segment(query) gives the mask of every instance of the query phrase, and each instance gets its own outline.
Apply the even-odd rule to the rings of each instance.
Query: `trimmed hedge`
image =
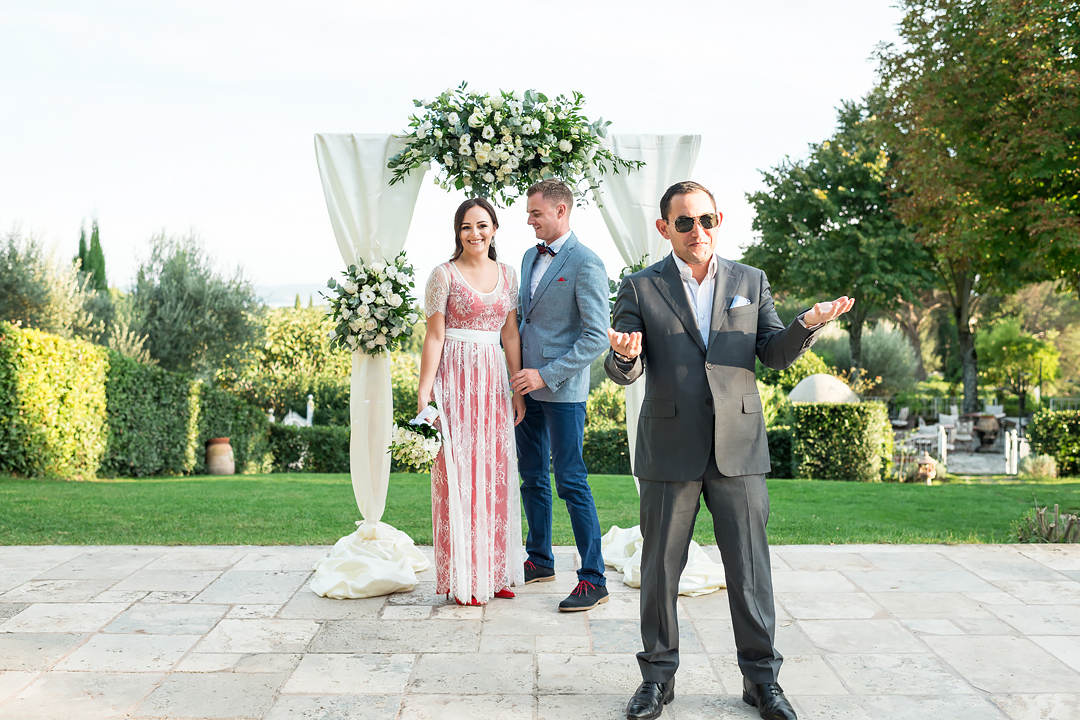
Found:
[[[204,469],[206,440],[212,437],[229,436],[239,472],[264,472],[270,467],[267,418],[258,410],[234,396],[183,375],[144,365],[100,346],[0,323],[0,471],[25,476],[89,477],[100,476],[141,476],[199,472]]]
[[[1059,476],[1075,475],[1080,474],[1080,410],[1053,411],[1045,409],[1035,413],[1026,429],[1029,440],[1035,453],[1053,456],[1056,462]]]
[[[36,330],[18,328],[6,322],[0,324],[0,472],[29,476],[72,477],[94,477],[105,451],[106,409],[105,379],[107,362],[103,349],[81,340],[68,340]]]
[[[299,427],[276,424],[270,427],[269,443],[273,458],[273,472],[350,473],[349,453],[350,435],[350,427],[330,426]]]
[[[864,402],[860,403],[796,403],[793,407],[795,422],[793,435],[792,458],[796,476],[800,478],[877,482],[887,479],[892,473],[893,435],[886,405],[881,402]]]
[[[772,469],[768,477],[787,478],[796,477],[792,461],[793,435],[791,427],[786,425],[777,425],[767,429],[767,437]]]
[[[615,474],[628,475],[631,471],[628,443],[625,426],[587,425],[584,432],[583,449],[583,459],[588,472],[592,474]]]

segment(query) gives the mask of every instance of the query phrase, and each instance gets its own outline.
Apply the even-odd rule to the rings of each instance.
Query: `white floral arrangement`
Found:
[[[329,302],[329,313],[337,326],[329,333],[332,345],[352,351],[360,350],[369,354],[377,354],[397,349],[405,339],[412,334],[413,327],[421,315],[412,292],[414,287],[414,269],[406,260],[405,252],[401,252],[392,262],[376,261],[366,265],[362,260],[348,267],[341,281],[330,278],[327,285],[334,293],[321,293]]]
[[[437,429],[431,424],[436,412],[430,405],[406,426],[393,425],[392,440],[388,448],[392,458],[401,466],[419,471],[429,471],[441,447],[441,438]]]
[[[390,184],[403,180],[409,172],[432,161],[440,167],[434,182],[444,189],[456,188],[490,200],[505,207],[524,194],[531,185],[543,179],[558,178],[570,185],[581,199],[586,197],[588,190],[596,188],[601,173],[636,170],[645,163],[621,159],[601,143],[610,124],[600,119],[591,123],[583,114],[584,95],[574,90],[571,98],[561,94],[552,99],[531,89],[521,93],[502,90],[495,94],[467,92],[464,81],[458,88],[447,90],[431,101],[414,100],[414,105],[423,111],[411,116],[404,149],[389,160],[388,167],[394,171]]]

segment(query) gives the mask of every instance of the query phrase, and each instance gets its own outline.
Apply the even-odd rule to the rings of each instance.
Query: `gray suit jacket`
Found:
[[[769,284],[763,270],[718,258],[709,343],[705,346],[672,256],[624,279],[618,293],[614,313],[614,328],[621,332],[642,331],[643,351],[628,368],[609,352],[604,364],[609,378],[621,385],[633,383],[647,367],[645,396],[639,418],[634,468],[636,476],[653,481],[689,481],[703,476],[714,441],[717,470],[725,476],[764,474],[771,469],[761,402],[755,382],[755,357],[771,368],[784,369],[813,344],[816,334],[795,320],[785,328],[775,312]],[[736,294],[749,299],[751,304],[729,309]]]
[[[539,401],[560,402],[584,402],[589,394],[589,365],[610,345],[607,338],[608,316],[608,279],[603,263],[596,254],[586,247],[571,233],[541,279],[535,293],[530,295],[533,267],[537,254],[535,249],[527,250],[522,261],[519,291],[519,315],[523,368],[537,368],[547,387],[531,392],[530,397]]]

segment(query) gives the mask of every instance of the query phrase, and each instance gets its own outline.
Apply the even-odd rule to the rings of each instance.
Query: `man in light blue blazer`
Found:
[[[528,222],[540,242],[524,256],[520,275],[519,312],[523,369],[511,377],[513,392],[526,394],[526,418],[515,427],[522,500],[529,528],[526,544],[525,583],[555,580],[552,546],[552,501],[549,469],[553,464],[557,494],[566,504],[581,561],[576,588],[559,605],[560,612],[584,611],[608,600],[600,542],[600,526],[582,455],[583,433],[591,363],[608,347],[608,280],[604,265],[594,252],[582,245],[570,229],[569,218],[574,195],[563,182],[547,179],[528,189]]]

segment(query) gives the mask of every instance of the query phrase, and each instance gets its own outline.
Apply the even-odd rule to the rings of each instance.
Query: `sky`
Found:
[[[416,98],[430,97],[465,80],[476,90],[533,88],[550,95],[578,90],[586,95],[585,114],[613,121],[611,132],[695,133],[703,137],[693,178],[712,189],[725,216],[716,250],[733,259],[754,239],[748,193],[762,188],[760,171],[806,154],[808,145],[831,135],[840,102],[864,96],[875,80],[874,48],[881,42],[895,42],[900,11],[884,0],[617,2],[344,2],[118,1],[0,0],[0,231],[34,235],[60,259],[75,255],[81,223],[98,218],[110,285],[127,290],[154,234],[196,235],[224,273],[237,269],[265,292],[315,289],[343,267],[327,214],[314,155],[313,136],[319,132],[402,132]],[[428,178],[421,190],[406,244],[421,286],[432,267],[452,252],[452,211],[465,196],[439,190]],[[571,217],[578,237],[599,253],[612,277],[624,265],[595,207],[578,207]],[[536,242],[525,222],[524,202],[500,211],[499,256],[516,267],[524,250]]]

